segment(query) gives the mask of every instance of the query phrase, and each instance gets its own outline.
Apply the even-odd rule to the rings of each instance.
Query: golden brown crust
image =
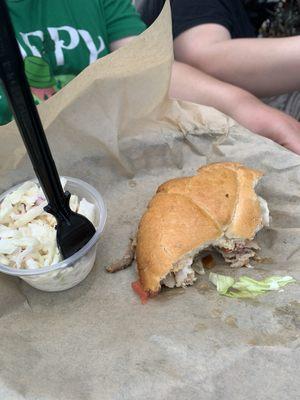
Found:
[[[261,229],[262,217],[259,201],[254,189],[257,182],[262,175],[260,172],[254,170],[243,168],[239,168],[237,172],[239,185],[239,191],[238,200],[231,224],[226,231],[226,236],[229,238],[236,238],[252,240],[257,232],[260,227]]]
[[[240,164],[227,162],[211,164],[200,168],[196,176],[173,179],[163,184],[158,188],[157,193],[149,203],[148,209],[142,218],[138,229],[136,255],[139,274],[142,286],[145,290],[155,292],[159,290],[161,281],[176,263],[185,255],[195,249],[221,237],[223,233],[230,238],[252,239],[261,223],[261,210],[254,187],[258,179],[262,176],[261,172],[247,168]]]
[[[192,177],[174,179],[165,183],[158,188],[158,192],[177,193],[188,197],[200,207],[205,209],[218,224],[223,229],[229,225],[232,219],[238,195],[238,183],[236,171],[220,166],[222,165],[211,164],[216,166],[212,168],[206,168],[200,169],[197,175]]]
[[[198,175],[202,175],[207,171],[215,171],[217,175],[222,174],[224,170],[230,171],[235,174],[237,181],[236,202],[232,210],[229,226],[225,226],[226,230],[226,235],[228,238],[253,239],[257,231],[261,226],[262,219],[260,205],[254,189],[257,182],[264,174],[260,171],[248,168],[239,163],[229,162],[225,162],[223,163],[216,163],[207,165],[198,169]],[[226,204],[225,202],[218,204],[222,204],[222,209]]]
[[[138,233],[136,254],[137,262],[141,284],[144,289],[153,292],[157,292],[160,288],[160,282],[168,273],[174,263],[195,248],[205,244],[220,237],[222,232],[208,214],[186,197],[176,194],[160,193],[155,196],[150,203],[148,211],[144,215],[140,223]]]

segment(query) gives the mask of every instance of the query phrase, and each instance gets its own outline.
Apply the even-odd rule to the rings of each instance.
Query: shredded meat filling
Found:
[[[259,250],[259,247],[255,241],[246,241],[244,242],[238,242],[233,245],[235,246],[221,247],[217,246],[215,247],[218,252],[221,253],[225,261],[225,262],[229,263],[231,268],[236,268],[249,265],[251,259],[256,256],[256,250]]]

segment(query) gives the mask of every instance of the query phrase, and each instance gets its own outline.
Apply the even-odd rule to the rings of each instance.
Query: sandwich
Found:
[[[248,266],[259,248],[254,239],[258,231],[269,224],[269,213],[267,202],[255,193],[255,186],[263,175],[260,171],[248,168],[238,163],[226,162],[212,164],[201,167],[194,176],[173,179],[161,185],[150,202],[139,224],[136,241],[136,257],[139,280],[132,284],[133,288],[144,300],[159,293],[163,285],[170,288],[191,286],[196,280],[193,262],[203,251],[214,250],[221,254],[228,265],[233,268]]]

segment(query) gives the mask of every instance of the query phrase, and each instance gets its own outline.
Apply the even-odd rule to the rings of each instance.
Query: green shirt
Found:
[[[146,28],[130,0],[6,0],[22,55],[25,61],[25,70],[30,86],[41,91],[47,88],[56,91],[90,64],[109,53],[109,46],[111,42],[130,36],[138,35]],[[0,89],[0,124],[5,124],[11,120],[11,112],[1,87]],[[40,101],[42,97],[36,98],[36,102]],[[47,98],[46,94],[43,99]]]

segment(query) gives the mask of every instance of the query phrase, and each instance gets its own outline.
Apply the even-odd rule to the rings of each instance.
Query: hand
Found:
[[[300,123],[289,115],[280,112],[280,115],[275,116],[272,126],[269,127],[270,133],[270,138],[290,150],[300,155]]]
[[[300,155],[300,123],[292,117],[276,109],[270,107],[264,104],[257,99],[248,97],[245,101],[241,101],[232,116],[234,118],[243,125],[253,132],[266,137],[274,141],[292,151]]]

